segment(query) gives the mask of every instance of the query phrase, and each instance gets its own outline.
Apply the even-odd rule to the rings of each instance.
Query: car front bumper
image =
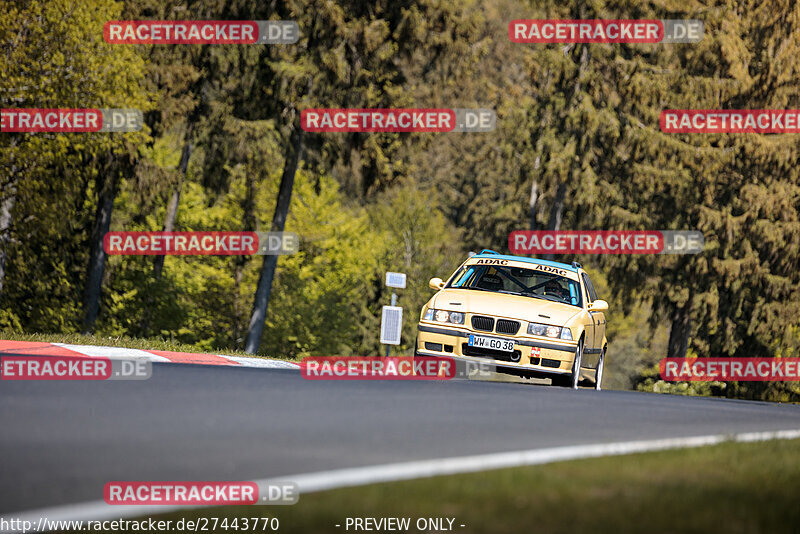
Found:
[[[577,343],[558,340],[542,340],[471,330],[465,327],[457,327],[424,321],[419,323],[417,341],[415,349],[417,354],[426,356],[453,357],[461,360],[488,363],[502,368],[527,371],[532,374],[546,376],[571,374]],[[486,349],[478,349],[468,346],[468,339],[470,334],[515,340],[515,352],[513,356],[508,353]]]

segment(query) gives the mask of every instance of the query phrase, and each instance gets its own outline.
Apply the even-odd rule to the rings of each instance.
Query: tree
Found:
[[[630,74],[621,115],[629,117],[625,134],[630,161],[617,167],[624,178],[608,194],[624,208],[608,219],[645,221],[669,229],[699,229],[707,236],[706,252],[692,257],[652,258],[617,258],[612,260],[614,279],[624,278],[653,298],[660,310],[656,317],[666,317],[672,324],[668,356],[682,356],[690,349],[699,354],[742,356],[773,356],[776,340],[783,346],[797,346],[791,339],[792,314],[797,308],[797,237],[798,177],[793,163],[799,155],[791,136],[744,134],[667,134],[636,124],[652,124],[661,108],[750,109],[797,108],[799,89],[785,78],[798,49],[793,26],[798,8],[787,2],[767,7],[745,2],[738,4],[748,17],[734,21],[722,11],[707,14],[705,39],[697,45],[682,45],[662,55],[662,63]]]
[[[296,46],[268,49],[271,60],[263,63],[258,78],[269,82],[262,106],[270,116],[282,119],[285,144],[284,170],[271,226],[273,231],[281,231],[286,221],[294,179],[303,150],[304,138],[299,126],[299,111],[308,107],[386,107],[403,103],[402,87],[405,79],[400,67],[403,61],[421,50],[435,52],[445,47],[432,37],[453,32],[459,34],[459,8],[455,2],[424,3],[383,1],[376,3],[359,1],[291,3],[286,8],[286,18],[298,21],[302,36]],[[362,160],[361,170],[372,176],[394,176],[393,170],[383,162],[381,144],[385,141],[391,146],[397,136],[379,137],[370,136],[342,145],[337,139],[323,138],[312,144],[318,162],[330,161],[324,154],[348,154],[363,140],[369,158]],[[257,288],[244,350],[252,353],[258,349],[267,312],[270,292],[278,261],[278,257],[266,256]],[[360,186],[361,191],[370,190],[368,183]]]
[[[3,45],[4,72],[8,73],[3,82],[3,107],[136,108],[147,111],[151,103],[140,85],[143,62],[133,50],[123,47],[114,48],[103,42],[102,25],[119,14],[119,5],[107,0],[94,0],[80,9],[72,2],[62,0],[50,2],[14,2],[0,32]],[[90,329],[97,314],[103,269],[102,232],[106,226],[120,174],[132,170],[131,162],[146,132],[125,134],[13,134],[3,138],[3,159],[9,172],[4,177],[9,183],[3,194],[4,236],[3,260],[15,255],[8,245],[16,245],[8,236],[14,235],[14,213],[20,209],[27,210],[35,192],[50,186],[50,196],[36,198],[34,202],[45,203],[46,209],[53,209],[59,202],[59,193],[82,194],[92,190],[99,195],[89,240],[89,267],[85,272],[84,298],[84,326]],[[55,223],[54,228],[62,228],[75,208],[74,203]],[[65,183],[50,185],[55,175]],[[18,163],[24,159],[24,167]]]

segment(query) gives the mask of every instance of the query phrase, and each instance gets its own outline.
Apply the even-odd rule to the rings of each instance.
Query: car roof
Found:
[[[544,265],[571,271],[577,273],[579,269],[578,267],[568,264],[547,260],[528,257],[523,256],[507,255],[500,254],[491,250],[485,249],[483,251],[470,257],[469,259],[482,258],[486,258],[499,259],[524,262],[533,264]]]

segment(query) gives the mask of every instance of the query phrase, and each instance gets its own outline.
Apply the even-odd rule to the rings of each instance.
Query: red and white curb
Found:
[[[134,349],[118,347],[95,346],[58,343],[34,342],[0,340],[0,356],[7,354],[41,356],[61,356],[134,360],[143,360],[153,362],[209,365],[277,369],[299,369],[299,365],[291,362],[271,359],[242,357],[200,353],[191,353]]]

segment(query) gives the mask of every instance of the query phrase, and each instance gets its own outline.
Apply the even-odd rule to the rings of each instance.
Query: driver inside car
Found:
[[[504,287],[502,279],[497,274],[485,273],[476,286],[479,288],[484,289],[492,291],[498,291],[503,290]]]
[[[556,280],[551,280],[546,283],[544,293],[545,295],[554,296],[560,299],[564,300],[568,300],[568,293]]]

